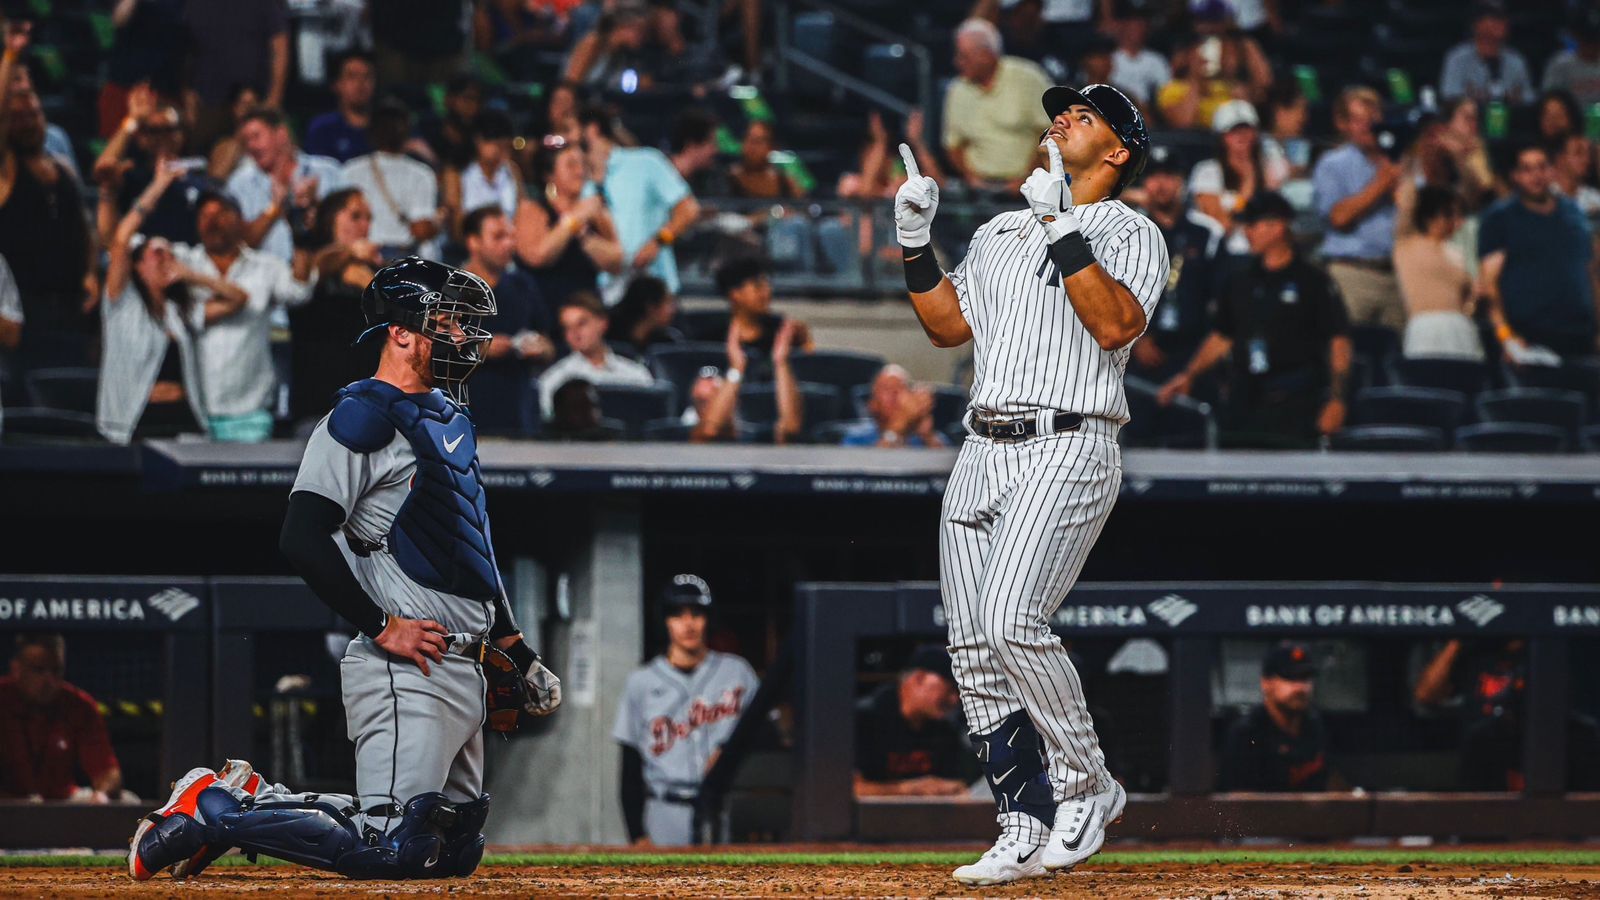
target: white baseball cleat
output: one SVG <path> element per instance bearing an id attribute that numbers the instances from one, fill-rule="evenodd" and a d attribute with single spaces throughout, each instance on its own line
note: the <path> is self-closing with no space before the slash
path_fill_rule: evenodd
<path id="1" fill-rule="evenodd" d="M 974 863 L 956 869 L 952 874 L 954 879 L 969 886 L 989 886 L 1009 883 L 1025 879 L 1043 877 L 1049 874 L 1042 862 L 1042 845 L 1029 843 L 1012 836 L 1003 834 L 992 848 Z"/>
<path id="2" fill-rule="evenodd" d="M 1083 794 L 1063 802 L 1057 808 L 1054 826 L 1041 856 L 1042 867 L 1050 871 L 1070 869 L 1088 859 L 1100 850 L 1104 842 L 1106 826 L 1121 819 L 1126 802 L 1126 794 L 1121 785 L 1113 781 L 1110 789 L 1094 794 Z"/>

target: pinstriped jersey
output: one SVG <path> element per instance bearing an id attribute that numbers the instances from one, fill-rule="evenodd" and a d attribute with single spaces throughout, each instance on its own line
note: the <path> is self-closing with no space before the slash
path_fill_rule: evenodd
<path id="1" fill-rule="evenodd" d="M 1128 346 L 1112 351 L 1103 350 L 1078 319 L 1064 289 L 1060 272 L 1048 254 L 1043 228 L 1027 209 L 1000 213 L 977 230 L 961 263 L 948 276 L 957 291 L 961 310 L 974 335 L 974 383 L 970 394 L 972 407 L 987 413 L 1012 414 L 1049 407 L 1125 423 L 1130 418 L 1122 381 L 1130 351 Z M 1149 322 L 1167 283 L 1170 262 L 1162 233 L 1154 222 L 1116 199 L 1074 207 L 1086 240 L 1099 265 L 1139 301 Z"/>

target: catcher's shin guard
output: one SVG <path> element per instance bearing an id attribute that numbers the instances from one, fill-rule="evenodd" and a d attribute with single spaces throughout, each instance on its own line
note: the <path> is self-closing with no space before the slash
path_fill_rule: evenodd
<path id="1" fill-rule="evenodd" d="M 439 877 L 470 876 L 480 863 L 485 850 L 486 840 L 482 832 L 486 822 L 491 800 L 489 794 L 481 794 L 477 800 L 468 802 L 458 802 L 454 804 L 457 815 L 455 824 L 443 830 L 444 845 L 439 857 L 438 872 Z"/>
<path id="2" fill-rule="evenodd" d="M 1053 826 L 1056 807 L 1046 768 L 1042 739 L 1024 710 L 1009 715 L 994 731 L 971 737 L 973 748 L 983 765 L 985 775 L 1000 813 L 1021 812 L 1040 820 L 1047 829 Z"/>

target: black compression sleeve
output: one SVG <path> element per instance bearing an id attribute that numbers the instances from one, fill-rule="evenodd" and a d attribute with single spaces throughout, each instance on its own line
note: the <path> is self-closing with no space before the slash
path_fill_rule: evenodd
<path id="1" fill-rule="evenodd" d="M 489 633 L 490 639 L 495 640 L 519 633 L 520 629 L 510 608 L 503 586 L 494 598 L 495 622 Z"/>
<path id="2" fill-rule="evenodd" d="M 636 748 L 624 745 L 622 749 L 622 760 L 620 784 L 620 798 L 629 840 L 634 841 L 645 836 L 644 819 L 645 789 L 642 756 Z"/>
<path id="3" fill-rule="evenodd" d="M 908 290 L 912 293 L 924 293 L 934 290 L 945 276 L 938 264 L 930 244 L 920 247 L 907 247 L 902 244 L 905 275 Z"/>
<path id="4" fill-rule="evenodd" d="M 291 495 L 288 509 L 280 536 L 280 548 L 293 567 L 324 603 L 366 635 L 374 638 L 383 630 L 384 614 L 355 578 L 334 538 L 346 518 L 343 509 L 331 499 L 309 491 L 295 491 Z"/>

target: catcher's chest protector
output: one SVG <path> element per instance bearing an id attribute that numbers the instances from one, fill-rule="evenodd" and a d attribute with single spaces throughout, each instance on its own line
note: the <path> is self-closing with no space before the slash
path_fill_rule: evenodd
<path id="1" fill-rule="evenodd" d="M 368 417 L 364 431 L 370 435 L 379 418 L 409 443 L 417 464 L 408 494 L 394 520 L 385 543 L 403 572 L 422 586 L 453 595 L 489 602 L 499 593 L 499 580 L 493 553 L 480 466 L 476 451 L 475 430 L 469 414 L 443 393 L 408 394 L 385 382 L 367 378 L 341 389 L 334 416 L 343 418 Z"/>

